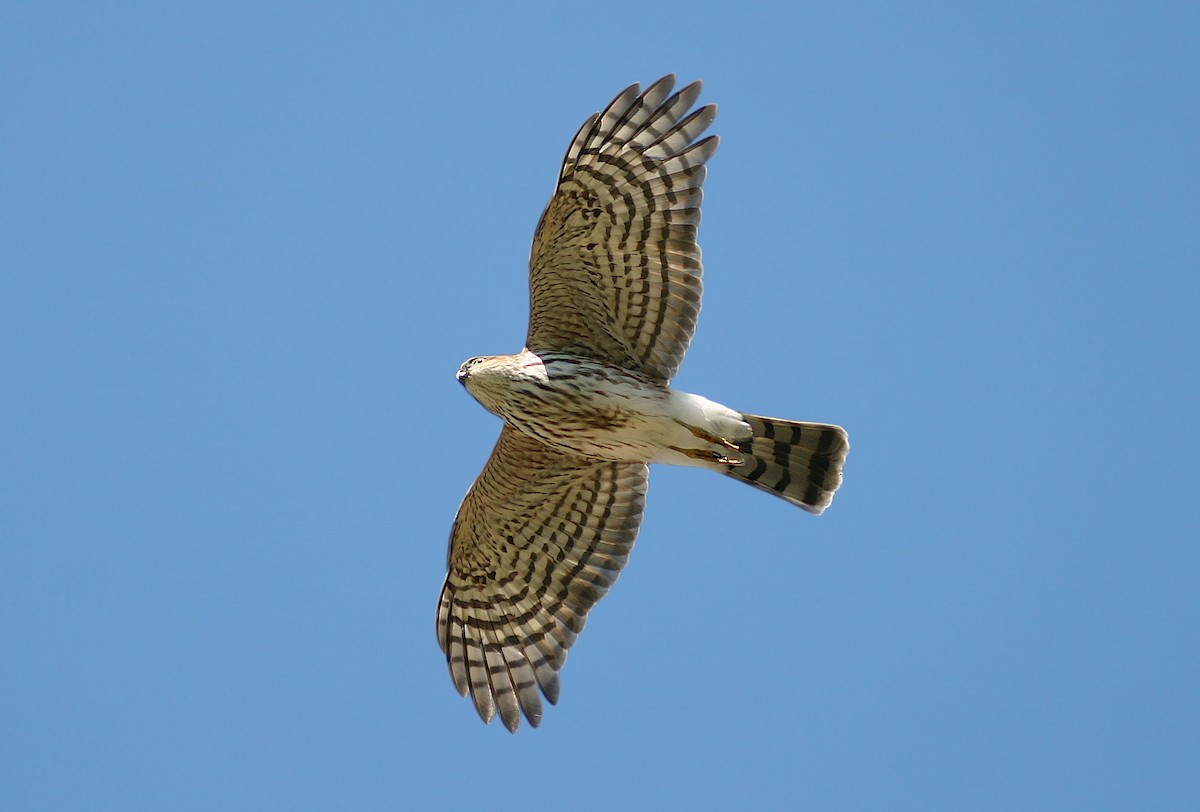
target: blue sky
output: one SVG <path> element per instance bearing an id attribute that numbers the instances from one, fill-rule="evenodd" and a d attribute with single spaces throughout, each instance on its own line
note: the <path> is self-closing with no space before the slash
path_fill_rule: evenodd
<path id="1" fill-rule="evenodd" d="M 1200 12 L 1184 3 L 961 3 L 496 5 L 308 4 L 7 4 L 0 17 L 0 590 L 0 807 L 13 810 L 308 809 L 1194 809 L 1200 806 L 1200 645 L 1197 371 L 1200 246 Z M 453 689 L 433 632 L 450 521 L 500 429 L 452 377 L 466 356 L 519 350 L 525 329 L 528 243 L 571 135 L 623 86 L 671 72 L 704 80 L 723 145 L 710 165 L 704 225 L 706 308 L 677 385 L 744 410 L 846 425 L 853 443 L 843 491 L 822 518 L 700 470 L 655 469 L 640 543 L 618 585 L 595 610 L 563 673 L 563 697 L 538 730 L 485 727 Z"/>

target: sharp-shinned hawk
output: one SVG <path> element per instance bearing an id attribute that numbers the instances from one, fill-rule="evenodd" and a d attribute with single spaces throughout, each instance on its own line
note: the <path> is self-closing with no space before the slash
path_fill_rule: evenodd
<path id="1" fill-rule="evenodd" d="M 506 421 L 494 451 L 462 503 L 451 532 L 447 574 L 437 614 L 437 635 L 459 693 L 470 696 L 485 723 L 498 713 L 509 731 L 517 730 L 522 712 L 534 727 L 542 718 L 542 695 L 553 704 L 559 696 L 558 674 L 592 607 L 614 583 L 629 556 L 641 523 L 650 462 L 704 467 L 752 485 L 819 515 L 829 505 L 840 482 L 849 442 L 842 427 L 746 415 L 701 397 L 668 388 L 694 334 L 701 300 L 701 252 L 696 242 L 706 163 L 718 146 L 716 135 L 697 140 L 716 117 L 715 104 L 690 111 L 702 88 L 698 81 L 673 94 L 673 74 L 641 91 L 635 83 L 582 125 L 566 154 L 556 188 L 536 230 L 530 261 L 531 316 L 525 350 L 518 354 L 471 358 L 456 375 L 475 399 Z"/>

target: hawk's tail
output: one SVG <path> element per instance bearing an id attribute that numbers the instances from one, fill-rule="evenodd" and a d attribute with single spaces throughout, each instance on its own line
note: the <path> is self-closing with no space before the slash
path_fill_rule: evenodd
<path id="1" fill-rule="evenodd" d="M 834 425 L 788 421 L 748 414 L 741 414 L 752 430 L 752 439 L 738 444 L 743 462 L 723 469 L 727 475 L 778 496 L 815 514 L 820 514 L 829 506 L 842 480 L 842 469 L 849 449 L 848 436 L 842 428 Z"/>

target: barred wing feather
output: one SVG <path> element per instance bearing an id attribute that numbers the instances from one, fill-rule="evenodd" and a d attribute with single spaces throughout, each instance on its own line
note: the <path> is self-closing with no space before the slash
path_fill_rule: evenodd
<path id="1" fill-rule="evenodd" d="M 576 352 L 667 382 L 676 373 L 693 336 L 701 302 L 702 261 L 697 239 L 706 163 L 719 144 L 716 135 L 696 141 L 716 117 L 716 105 L 707 105 L 690 112 L 702 89 L 698 81 L 671 95 L 675 80 L 670 74 L 641 92 L 636 83 L 618 95 L 602 113 L 592 114 L 577 134 L 566 154 L 555 192 L 539 222 L 531 254 L 531 316 L 527 345 L 531 350 Z"/>
<path id="2" fill-rule="evenodd" d="M 488 723 L 498 713 L 508 730 L 517 730 L 522 712 L 533 727 L 538 725 L 542 713 L 541 694 L 553 705 L 559 694 L 558 673 L 590 610 L 615 582 L 632 549 L 643 515 L 648 472 L 646 464 L 605 462 L 563 454 L 506 425 L 486 466 L 465 497 L 451 532 L 448 575 L 442 591 L 437 618 L 437 635 L 459 693 L 472 696 L 479 715 Z"/>

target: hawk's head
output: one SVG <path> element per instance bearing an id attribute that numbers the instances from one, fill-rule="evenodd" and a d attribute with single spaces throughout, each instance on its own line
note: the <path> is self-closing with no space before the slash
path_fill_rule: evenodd
<path id="1" fill-rule="evenodd" d="M 490 411 L 506 418 L 524 411 L 521 402 L 528 397 L 530 388 L 536 389 L 546 376 L 543 363 L 537 355 L 527 350 L 515 355 L 482 356 L 470 358 L 460 366 L 456 376 L 472 396 Z"/>
<path id="2" fill-rule="evenodd" d="M 471 358 L 464 362 L 460 367 L 456 375 L 457 380 L 465 386 L 467 381 L 471 374 L 471 370 L 487 360 L 487 357 L 480 356 Z"/>

